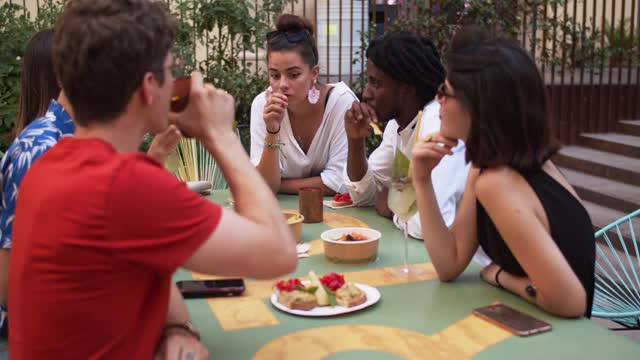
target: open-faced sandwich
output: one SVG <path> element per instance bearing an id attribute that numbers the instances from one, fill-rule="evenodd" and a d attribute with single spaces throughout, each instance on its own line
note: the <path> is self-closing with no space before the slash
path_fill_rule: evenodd
<path id="1" fill-rule="evenodd" d="M 275 288 L 277 292 L 277 301 L 281 304 L 291 309 L 300 310 L 310 310 L 318 306 L 333 306 L 338 305 L 346 307 L 353 307 L 362 304 L 367 300 L 366 295 L 363 291 L 353 284 L 345 282 L 343 275 L 335 273 L 329 273 L 319 278 L 312 270 L 309 274 L 309 280 L 306 285 L 298 278 L 277 281 Z"/>
<path id="2" fill-rule="evenodd" d="M 342 206 L 347 206 L 353 204 L 353 202 L 349 193 L 339 194 L 340 193 L 336 194 L 335 193 L 332 203 L 332 205 L 337 207 Z"/>
<path id="3" fill-rule="evenodd" d="M 301 280 L 297 279 L 291 279 L 279 281 L 276 285 L 278 292 L 278 302 L 289 308 L 299 310 L 309 310 L 314 308 L 318 305 L 314 293 L 302 285 Z"/>
<path id="4" fill-rule="evenodd" d="M 361 304 L 366 301 L 366 295 L 361 290 L 351 283 L 347 283 L 336 291 L 336 303 L 341 306 L 348 307 L 353 307 Z"/>

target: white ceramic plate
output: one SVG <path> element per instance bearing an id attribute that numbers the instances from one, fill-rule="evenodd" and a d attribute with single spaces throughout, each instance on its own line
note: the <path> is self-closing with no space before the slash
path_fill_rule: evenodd
<path id="1" fill-rule="evenodd" d="M 280 310 L 294 315 L 310 317 L 325 317 L 334 316 L 342 314 L 354 312 L 368 307 L 373 305 L 379 301 L 381 297 L 380 291 L 374 287 L 356 283 L 354 285 L 364 292 L 367 298 L 365 302 L 359 305 L 349 308 L 337 305 L 333 307 L 329 306 L 318 306 L 310 310 L 297 310 L 291 309 L 281 304 L 277 300 L 277 291 L 272 292 L 271 301 L 272 305 Z M 303 284 L 307 285 L 309 281 L 303 281 Z"/>

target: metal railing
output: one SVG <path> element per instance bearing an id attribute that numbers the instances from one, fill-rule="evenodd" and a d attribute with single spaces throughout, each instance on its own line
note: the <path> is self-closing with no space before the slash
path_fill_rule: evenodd
<path id="1" fill-rule="evenodd" d="M 512 6 L 493 9 L 497 18 L 492 26 L 514 37 L 534 56 L 547 85 L 551 102 L 551 117 L 555 134 L 565 143 L 574 143 L 581 132 L 598 132 L 615 131 L 618 120 L 640 119 L 640 0 L 511 0 Z M 363 51 L 370 39 L 403 24 L 414 24 L 412 29 L 446 42 L 446 36 L 462 25 L 483 20 L 482 16 L 472 17 L 476 7 L 486 7 L 477 11 L 489 11 L 488 2 L 477 0 L 426 0 L 420 1 L 344 0 L 255 0 L 247 3 L 250 13 L 258 16 L 265 6 L 281 3 L 281 11 L 309 18 L 316 28 L 315 36 L 319 52 L 321 80 L 326 82 L 345 81 L 359 91 L 363 83 L 364 64 Z M 212 55 L 227 30 L 222 26 L 215 26 L 208 31 L 193 35 L 193 52 L 195 64 L 206 64 L 212 61 Z M 264 43 L 257 37 L 265 32 L 254 32 L 253 45 L 240 49 L 236 61 L 254 74 L 263 74 L 266 66 Z M 186 3 L 215 4 L 216 0 L 165 0 L 174 11 Z M 33 10 L 52 0 L 36 0 L 6 1 L 0 2 L 17 3 Z M 506 31 L 494 25 L 505 17 L 512 20 L 511 28 Z M 277 14 L 268 12 L 262 20 L 266 27 L 272 27 Z M 200 15 L 194 6 L 192 14 L 176 13 L 189 17 L 192 24 Z M 229 51 L 238 50 L 242 42 L 232 42 Z"/>

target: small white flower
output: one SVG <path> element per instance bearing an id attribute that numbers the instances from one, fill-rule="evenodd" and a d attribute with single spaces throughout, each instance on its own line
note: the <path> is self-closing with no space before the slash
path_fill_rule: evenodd
<path id="1" fill-rule="evenodd" d="M 21 59 L 20 55 L 19 57 L 18 55 L 16 58 L 17 61 L 20 61 Z"/>

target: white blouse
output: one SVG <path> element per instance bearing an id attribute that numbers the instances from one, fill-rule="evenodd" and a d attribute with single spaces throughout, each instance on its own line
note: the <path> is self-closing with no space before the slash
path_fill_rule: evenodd
<path id="1" fill-rule="evenodd" d="M 280 171 L 282 178 L 304 178 L 320 176 L 323 184 L 335 191 L 341 193 L 346 192 L 342 174 L 348 156 L 348 144 L 344 124 L 344 114 L 358 98 L 344 82 L 336 83 L 329 96 L 321 124 L 315 134 L 306 155 L 294 137 L 288 113 L 286 111 L 281 125 L 280 140 L 284 145 L 279 156 Z M 266 135 L 266 125 L 263 118 L 263 110 L 266 103 L 266 96 L 264 91 L 253 100 L 251 111 L 251 141 L 250 158 L 255 167 L 259 164 L 264 148 L 264 142 Z"/>

